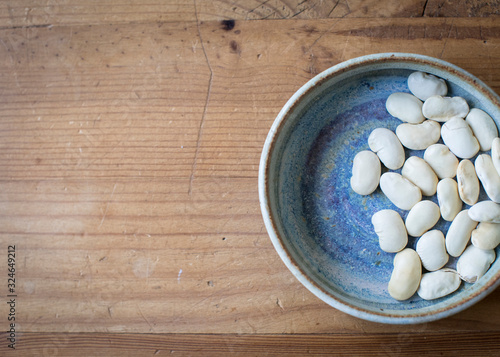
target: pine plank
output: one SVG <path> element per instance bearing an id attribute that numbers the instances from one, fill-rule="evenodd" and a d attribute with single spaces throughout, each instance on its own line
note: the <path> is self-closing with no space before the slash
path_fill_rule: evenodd
<path id="1" fill-rule="evenodd" d="M 176 0 L 150 0 L 146 2 L 138 0 L 126 1 L 111 0 L 107 1 L 92 0 L 83 2 L 75 0 L 44 2 L 29 0 L 21 0 L 11 3 L 5 2 L 0 5 L 0 27 L 48 27 L 60 25 L 75 25 L 122 24 L 144 22 L 194 22 L 196 17 L 200 21 L 301 19 L 307 20 L 333 18 L 383 18 L 398 17 L 403 18 L 427 16 L 432 17 L 476 17 L 499 16 L 499 0 L 488 1 L 482 0 L 459 1 L 431 0 L 408 0 L 403 2 L 396 0 L 381 1 L 375 0 L 244 0 L 233 1 L 225 0 L 206 1 L 194 0 L 190 1 Z"/>
<path id="2" fill-rule="evenodd" d="M 3 51 L 1 124 L 2 166 L 0 205 L 1 240 L 6 244 L 15 240 L 24 263 L 19 268 L 27 308 L 20 312 L 21 325 L 29 331 L 42 331 L 189 332 L 227 332 L 255 333 L 363 330 L 379 331 L 378 325 L 361 322 L 329 308 L 305 291 L 288 273 L 273 250 L 261 222 L 256 183 L 260 151 L 268 129 L 280 107 L 296 89 L 315 74 L 347 58 L 378 51 L 392 51 L 402 48 L 447 59 L 475 74 L 499 91 L 499 34 L 494 19 L 482 21 L 480 28 L 474 20 L 412 19 L 403 26 L 396 20 L 344 20 L 334 22 L 291 21 L 277 28 L 273 21 L 240 23 L 228 32 L 214 22 L 199 25 L 162 24 L 110 25 L 2 30 L 11 51 Z M 490 317 L 486 307 L 496 306 L 493 299 L 477 308 L 484 318 Z M 454 329 L 454 318 L 429 326 Z M 465 43 L 476 50 L 473 57 L 461 50 Z M 264 41 L 267 33 L 273 33 L 275 42 Z M 476 328 L 476 323 L 470 321 L 460 328 Z M 471 312 L 466 311 L 456 319 L 467 319 Z M 237 42 L 237 52 L 230 43 Z"/>
<path id="3" fill-rule="evenodd" d="M 500 350 L 499 333 L 428 333 L 423 331 L 419 333 L 401 333 L 396 335 L 381 333 L 375 334 L 371 333 L 361 334 L 346 333 L 331 335 L 318 334 L 274 335 L 243 335 L 227 334 L 223 335 L 201 334 L 80 334 L 70 333 L 54 335 L 50 333 L 24 334 L 21 340 L 22 345 L 15 351 L 25 356 L 57 355 L 70 356 L 97 356 L 105 354 L 107 356 L 159 356 L 173 354 L 183 356 L 199 355 L 208 356 L 302 356 L 306 355 L 317 356 L 431 356 L 448 356 L 471 355 L 481 357 L 496 356 Z"/>

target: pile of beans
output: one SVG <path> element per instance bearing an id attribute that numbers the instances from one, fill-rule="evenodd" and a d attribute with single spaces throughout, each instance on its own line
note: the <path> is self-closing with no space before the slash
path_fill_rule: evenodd
<path id="1" fill-rule="evenodd" d="M 372 222 L 381 250 L 395 254 L 393 271 L 388 286 L 389 295 L 398 300 L 407 300 L 416 293 L 423 299 L 430 300 L 445 296 L 457 290 L 463 281 L 474 283 L 485 274 L 496 257 L 494 249 L 500 244 L 500 141 L 496 125 L 490 115 L 480 109 L 470 108 L 466 100 L 457 96 L 449 98 L 447 84 L 443 79 L 421 72 L 414 72 L 408 78 L 408 88 L 411 93 L 393 93 L 387 98 L 386 105 L 388 113 L 402 121 L 395 132 L 385 128 L 378 128 L 372 131 L 368 139 L 369 149 L 356 154 L 353 161 L 351 187 L 359 195 L 369 195 L 379 188 L 397 208 L 409 211 L 404 222 L 398 211 L 387 209 L 376 212 L 372 217 Z M 445 236 L 441 230 L 433 229 L 440 218 L 451 223 Z M 412 150 L 425 150 L 423 157 L 411 156 L 405 160 L 405 148 Z M 414 249 L 408 247 L 408 236 L 419 238 Z M 457 258 L 455 270 L 446 266 L 450 256 Z M 489 199 L 478 203 L 481 185 Z M 437 195 L 438 204 L 422 197 Z M 471 208 L 463 210 L 463 202 Z M 441 138 L 444 144 L 438 143 Z"/>

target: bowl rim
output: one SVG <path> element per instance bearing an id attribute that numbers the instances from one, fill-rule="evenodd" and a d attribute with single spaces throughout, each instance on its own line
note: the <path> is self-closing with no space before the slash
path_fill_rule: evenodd
<path id="1" fill-rule="evenodd" d="M 305 97 L 317 86 L 325 82 L 332 77 L 359 67 L 381 62 L 423 64 L 449 73 L 458 77 L 472 86 L 479 92 L 500 107 L 500 96 L 482 81 L 473 75 L 459 67 L 441 59 L 415 53 L 387 52 L 366 55 L 350 59 L 333 66 L 320 73 L 308 81 L 294 93 L 282 108 L 275 119 L 266 138 L 262 151 L 259 165 L 258 180 L 259 201 L 264 223 L 269 236 L 274 247 L 281 259 L 294 276 L 311 292 L 329 305 L 339 310 L 355 317 L 370 321 L 391 324 L 414 324 L 428 322 L 444 318 L 453 315 L 470 307 L 485 297 L 500 285 L 500 272 L 490 279 L 480 290 L 453 304 L 448 305 L 438 310 L 416 314 L 411 316 L 403 316 L 381 312 L 370 311 L 350 304 L 331 295 L 314 281 L 308 277 L 304 270 L 295 262 L 290 253 L 283 243 L 276 222 L 277 218 L 273 217 L 269 198 L 270 190 L 269 173 L 271 169 L 270 161 L 279 134 L 289 116 L 297 106 L 301 99 Z"/>

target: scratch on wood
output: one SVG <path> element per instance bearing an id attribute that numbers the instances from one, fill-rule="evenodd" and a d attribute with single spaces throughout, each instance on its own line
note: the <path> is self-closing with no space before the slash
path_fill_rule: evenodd
<path id="1" fill-rule="evenodd" d="M 347 37 L 346 38 L 344 46 L 341 57 L 340 56 L 340 60 L 345 60 L 345 55 L 346 51 L 350 38 L 349 36 Z"/>
<path id="2" fill-rule="evenodd" d="M 307 50 L 307 52 L 310 52 L 315 45 L 316 45 L 318 41 L 333 29 L 335 25 L 339 22 L 339 19 L 337 19 L 329 28 L 317 37 L 309 47 Z"/>
<path id="3" fill-rule="evenodd" d="M 260 4 L 249 11 L 247 13 L 245 17 L 245 21 L 246 20 L 248 19 L 248 15 L 252 13 L 260 7 L 264 7 L 264 5 L 265 5 L 271 0 L 265 0 L 264 2 L 260 3 Z"/>
<path id="4" fill-rule="evenodd" d="M 144 315 L 142 312 L 142 311 L 139 306 L 140 305 L 136 305 L 140 314 L 144 320 L 148 325 L 150 327 L 150 331 L 155 332 L 155 331 L 152 325 L 149 321 Z"/>
<path id="5" fill-rule="evenodd" d="M 92 283 L 93 279 L 92 270 L 92 265 L 91 263 L 89 254 L 87 252 L 86 259 L 86 267 L 88 268 L 89 272 L 90 283 Z"/>
<path id="6" fill-rule="evenodd" d="M 424 17 L 425 16 L 426 8 L 428 4 L 428 0 L 426 0 L 423 6 L 422 12 L 421 13 L 421 17 Z"/>
<path id="7" fill-rule="evenodd" d="M 447 43 L 449 39 L 450 38 L 454 23 L 452 19 L 450 26 L 450 29 L 447 36 L 444 41 L 442 50 L 438 58 L 442 59 L 443 57 L 443 55 L 447 45 Z"/>
<path id="8" fill-rule="evenodd" d="M 340 17 L 335 21 L 333 23 L 329 28 L 318 36 L 309 47 L 306 52 L 311 51 L 314 46 L 327 34 L 330 33 L 337 24 L 342 19 L 347 15 L 350 13 L 350 9 L 349 12 Z M 337 4 L 335 6 L 332 10 L 333 11 L 338 4 L 338 1 Z"/>
<path id="9" fill-rule="evenodd" d="M 0 43 L 2 44 L 6 51 L 9 55 L 10 63 L 13 64 L 14 62 L 14 58 L 13 60 L 12 54 L 11 54 L 9 49 L 5 42 L 1 39 L 0 38 Z"/>
<path id="10" fill-rule="evenodd" d="M 328 19 L 330 16 L 337 7 L 340 1 L 341 0 L 337 0 L 337 1 L 334 5 L 332 9 L 330 11 L 327 16 Z"/>
<path id="11" fill-rule="evenodd" d="M 350 7 L 348 3 L 348 0 L 345 0 L 345 3 L 348 10 L 348 13 L 351 13 L 351 11 Z"/>
<path id="12" fill-rule="evenodd" d="M 101 227 L 106 217 L 107 212 L 109 207 L 109 205 L 113 197 L 117 184 L 115 183 L 109 199 L 106 205 L 105 212 L 104 210 L 103 216 L 101 220 L 100 224 L 98 228 L 102 228 Z"/>
<path id="13" fill-rule="evenodd" d="M 317 4 L 313 5 L 310 9 L 308 8 L 307 7 L 301 10 L 300 10 L 292 15 L 290 18 L 293 18 L 299 15 L 305 11 L 308 10 L 312 9 Z"/>
<path id="14" fill-rule="evenodd" d="M 252 333 L 256 333 L 257 332 L 257 328 L 251 323 L 249 323 L 251 322 L 247 320 L 246 322 L 250 327 L 252 329 Z M 237 321 L 236 319 L 235 321 Z"/>
<path id="15" fill-rule="evenodd" d="M 201 138 L 203 131 L 205 120 L 211 93 L 213 78 L 213 70 L 205 48 L 201 32 L 197 9 L 197 5 L 196 0 L 193 0 L 197 30 L 200 43 L 210 74 L 209 78 L 206 98 L 201 120 L 199 125 L 194 157 L 190 175 L 189 182 L 188 195 L 191 196 L 192 192 L 193 182 L 197 164 L 201 143 Z"/>

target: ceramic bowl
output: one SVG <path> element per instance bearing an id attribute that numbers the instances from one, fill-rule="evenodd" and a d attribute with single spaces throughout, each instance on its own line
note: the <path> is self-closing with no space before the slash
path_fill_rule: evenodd
<path id="1" fill-rule="evenodd" d="M 334 66 L 313 78 L 295 93 L 281 110 L 270 130 L 264 146 L 259 169 L 259 198 L 266 228 L 276 250 L 287 267 L 304 286 L 329 305 L 351 315 L 376 322 L 400 324 L 420 323 L 447 317 L 472 305 L 483 298 L 500 284 L 500 259 L 496 259 L 486 274 L 475 284 L 463 283 L 456 293 L 428 302 L 415 295 L 407 301 L 396 301 L 388 295 L 387 286 L 392 271 L 394 255 L 380 250 L 377 237 L 371 224 L 371 216 L 380 209 L 395 208 L 405 219 L 407 211 L 397 210 L 379 189 L 369 196 L 361 196 L 351 191 L 350 180 L 353 158 L 357 152 L 369 149 L 367 139 L 373 129 L 382 127 L 394 130 L 401 122 L 388 114 L 385 107 L 386 98 L 393 92 L 408 92 L 407 77 L 412 71 L 421 71 L 433 74 L 447 81 L 450 96 L 460 96 L 466 99 L 470 107 L 480 108 L 489 113 L 500 127 L 500 97 L 477 78 L 454 65 L 441 60 L 421 55 L 402 53 L 381 53 L 355 58 Z M 446 233 L 449 223 L 441 220 L 436 227 Z M 409 237 L 408 246 L 414 248 L 417 238 Z M 455 268 L 456 259 L 450 259 L 447 267 Z M 409 152 L 405 154 L 422 156 L 423 152 Z M 495 252 L 500 256 L 500 247 Z"/>

